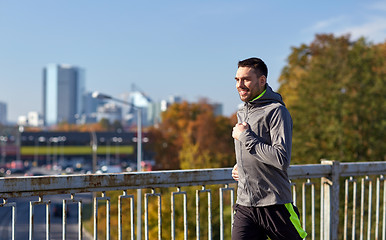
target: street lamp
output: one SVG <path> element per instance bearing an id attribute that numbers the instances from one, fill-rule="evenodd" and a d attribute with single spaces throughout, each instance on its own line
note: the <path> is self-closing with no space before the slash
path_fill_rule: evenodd
<path id="1" fill-rule="evenodd" d="M 35 139 L 35 143 L 34 160 L 34 166 L 36 167 L 38 166 L 39 152 L 39 143 L 44 143 L 46 140 L 47 139 L 43 136 L 39 136 L 41 137 L 36 137 Z"/>
<path id="2" fill-rule="evenodd" d="M 93 92 L 91 97 L 98 99 L 107 99 L 131 106 L 133 108 L 137 111 L 137 140 L 138 138 L 137 145 L 137 170 L 138 172 L 142 171 L 141 167 L 142 157 L 142 113 L 141 108 L 135 106 L 131 103 L 108 95 L 97 92 Z M 137 240 L 141 239 L 141 227 L 142 208 L 141 189 L 137 189 Z"/>
<path id="3" fill-rule="evenodd" d="M 68 139 L 64 136 L 60 136 L 58 139 L 61 144 L 61 154 L 60 161 L 64 161 L 64 142 Z"/>
<path id="4" fill-rule="evenodd" d="M 113 137 L 112 140 L 115 144 L 115 162 L 119 164 L 120 162 L 119 149 L 119 145 L 122 141 L 122 138 L 120 137 Z"/>
<path id="5" fill-rule="evenodd" d="M 49 166 L 49 164 L 51 160 L 50 161 L 51 148 L 50 144 L 51 138 L 47 137 L 46 140 L 47 147 L 46 150 L 47 148 L 46 155 L 46 165 Z"/>
<path id="6" fill-rule="evenodd" d="M 109 166 L 110 164 L 110 138 L 107 137 L 106 139 L 103 137 L 102 137 L 99 139 L 101 143 L 106 142 L 105 146 L 106 148 L 106 152 L 105 150 L 106 154 L 105 158 L 106 160 L 106 165 Z"/>
<path id="7" fill-rule="evenodd" d="M 52 167 L 55 171 L 57 167 L 57 163 L 58 147 L 59 138 L 57 137 L 52 137 L 51 139 L 50 137 L 50 141 L 54 144 L 52 144 L 53 152 L 52 163 Z"/>

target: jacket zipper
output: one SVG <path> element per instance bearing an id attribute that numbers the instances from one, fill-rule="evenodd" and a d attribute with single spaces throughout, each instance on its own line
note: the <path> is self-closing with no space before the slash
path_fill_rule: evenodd
<path id="1" fill-rule="evenodd" d="M 244 169 L 243 164 L 243 160 L 242 162 L 243 157 L 242 153 L 243 147 L 241 141 L 239 141 L 240 151 L 240 159 L 241 167 L 244 173 L 245 179 L 245 186 L 243 186 L 247 189 L 252 189 L 249 186 L 249 180 L 247 175 Z M 244 118 L 242 122 L 247 122 L 248 124 L 249 116 L 249 103 L 246 103 L 245 108 L 244 114 Z M 253 205 L 252 200 L 253 199 L 250 192 L 247 192 L 247 193 L 249 196 L 249 201 L 251 205 Z"/>

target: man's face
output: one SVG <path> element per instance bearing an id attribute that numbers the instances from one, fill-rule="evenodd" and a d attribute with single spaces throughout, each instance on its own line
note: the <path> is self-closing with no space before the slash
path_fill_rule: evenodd
<path id="1" fill-rule="evenodd" d="M 235 79 L 236 79 L 236 88 L 242 101 L 247 102 L 251 101 L 253 99 L 263 92 L 265 87 L 266 79 L 263 75 L 258 78 L 253 68 L 247 67 L 239 67 L 237 71 Z"/>

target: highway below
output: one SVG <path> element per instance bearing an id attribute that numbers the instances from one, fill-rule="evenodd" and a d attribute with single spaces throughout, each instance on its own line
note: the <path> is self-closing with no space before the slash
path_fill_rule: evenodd
<path id="1" fill-rule="evenodd" d="M 15 239 L 20 240 L 24 240 L 29 239 L 29 223 L 30 201 L 38 201 L 38 197 L 32 197 L 28 198 L 7 199 L 9 203 L 14 202 L 16 203 L 16 216 L 15 235 Z M 70 195 L 55 195 L 51 196 L 44 196 L 43 201 L 50 200 L 50 239 L 54 240 L 58 240 L 62 239 L 62 209 L 59 208 L 62 204 L 62 199 L 70 199 Z M 44 204 L 34 205 L 34 216 L 33 239 L 46 239 L 46 205 Z M 66 227 L 66 239 L 78 239 L 78 205 L 73 203 L 70 204 L 68 204 L 68 213 Z M 12 207 L 0 207 L 0 240 L 12 240 L 12 234 L 11 227 L 12 221 Z M 77 200 L 81 197 L 83 204 L 92 202 L 92 193 L 88 194 L 80 194 L 76 195 Z M 91 235 L 83 231 L 83 239 L 92 239 Z"/>

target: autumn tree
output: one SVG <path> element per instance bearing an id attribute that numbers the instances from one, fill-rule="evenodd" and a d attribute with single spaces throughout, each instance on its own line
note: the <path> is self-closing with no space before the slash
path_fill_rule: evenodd
<path id="1" fill-rule="evenodd" d="M 156 162 L 159 169 L 180 169 L 199 168 L 222 167 L 231 167 L 234 163 L 234 159 L 233 141 L 230 133 L 232 128 L 232 124 L 229 118 L 222 116 L 215 116 L 211 105 L 204 100 L 197 103 L 189 103 L 185 102 L 171 105 L 162 115 L 162 122 L 156 127 L 150 129 L 149 133 L 153 141 L 153 149 L 155 153 Z"/>
<path id="2" fill-rule="evenodd" d="M 53 132 L 54 131 L 77 131 L 81 132 L 98 131 L 122 131 L 123 127 L 121 122 L 118 120 L 116 120 L 112 123 L 110 123 L 108 119 L 104 118 L 102 118 L 99 122 L 95 123 L 79 124 L 70 124 L 66 122 L 62 122 L 57 125 L 52 127 Z"/>
<path id="3" fill-rule="evenodd" d="M 288 63 L 283 70 L 279 80 L 281 85 L 279 91 L 282 95 L 292 116 L 294 124 L 293 134 L 292 161 L 299 163 L 314 163 L 322 158 L 344 161 L 361 161 L 386 160 L 386 156 L 384 152 L 385 144 L 383 140 L 385 132 L 386 120 L 385 84 L 386 78 L 386 43 L 375 45 L 367 42 L 363 38 L 356 41 L 351 41 L 349 36 L 337 36 L 321 34 L 316 36 L 314 41 L 308 45 L 304 44 L 299 47 L 293 47 L 292 52 L 288 58 Z"/>

